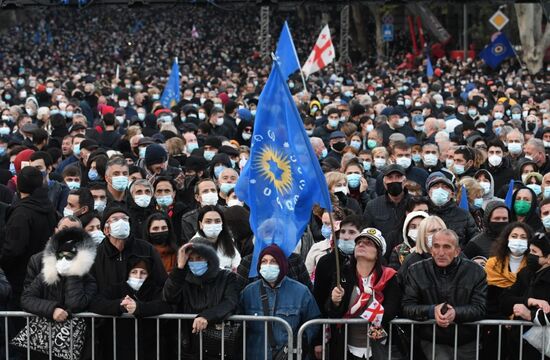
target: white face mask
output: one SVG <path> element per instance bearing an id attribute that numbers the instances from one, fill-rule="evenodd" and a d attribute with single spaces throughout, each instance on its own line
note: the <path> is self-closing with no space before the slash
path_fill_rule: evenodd
<path id="1" fill-rule="evenodd" d="M 418 229 L 410 229 L 407 234 L 409 238 L 416 242 L 418 234 Z"/>
<path id="2" fill-rule="evenodd" d="M 91 232 L 89 232 L 89 234 L 92 238 L 95 244 L 97 245 L 101 243 L 105 237 L 105 236 L 101 230 L 95 230 Z"/>
<path id="3" fill-rule="evenodd" d="M 145 280 L 146 279 L 142 279 L 131 277 L 129 277 L 127 281 L 127 283 L 133 290 L 138 291 L 139 291 Z"/>
<path id="4" fill-rule="evenodd" d="M 349 190 L 347 186 L 339 186 L 334 188 L 334 193 L 341 192 L 347 195 L 349 192 Z"/>
<path id="5" fill-rule="evenodd" d="M 211 205 L 216 205 L 218 201 L 218 194 L 213 192 L 208 192 L 210 193 L 202 194 L 201 197 L 201 204 L 202 206 Z"/>
<path id="6" fill-rule="evenodd" d="M 121 219 L 119 220 L 114 222 L 109 225 L 110 227 L 110 235 L 115 238 L 120 239 L 127 239 L 130 233 L 130 226 L 128 221 Z"/>
<path id="7" fill-rule="evenodd" d="M 524 254 L 528 247 L 527 245 L 527 241 L 525 240 L 513 239 L 509 239 L 508 242 L 508 247 L 511 252 L 514 256 L 519 256 Z"/>
<path id="8" fill-rule="evenodd" d="M 72 264 L 72 260 L 68 260 L 65 258 L 60 259 L 62 260 L 57 260 L 56 265 L 56 269 L 59 275 L 66 275 L 70 268 Z"/>
<path id="9" fill-rule="evenodd" d="M 426 244 L 428 248 L 431 248 L 432 247 L 433 239 L 433 235 L 428 235 L 426 240 Z"/>
<path id="10" fill-rule="evenodd" d="M 217 238 L 220 233 L 221 233 L 222 229 L 222 224 L 204 224 L 203 227 L 203 231 L 206 237 L 211 238 Z"/>
<path id="11" fill-rule="evenodd" d="M 229 201 L 228 199 L 227 205 L 228 207 L 235 206 L 243 206 L 243 203 L 240 201 L 236 199 L 230 199 Z"/>
<path id="12" fill-rule="evenodd" d="M 136 195 L 134 199 L 134 201 L 139 207 L 144 208 L 148 207 L 150 203 L 151 199 L 151 196 L 147 195 Z"/>

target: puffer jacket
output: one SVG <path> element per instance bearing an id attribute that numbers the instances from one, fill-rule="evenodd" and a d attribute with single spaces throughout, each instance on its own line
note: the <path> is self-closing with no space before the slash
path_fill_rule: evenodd
<path id="1" fill-rule="evenodd" d="M 70 313 L 77 313 L 86 310 L 95 294 L 97 289 L 94 278 L 89 274 L 96 255 L 96 247 L 94 241 L 84 230 L 77 228 L 68 228 L 58 232 L 49 240 L 43 252 L 34 255 L 29 262 L 25 284 L 21 298 L 21 307 L 26 311 L 46 318 L 51 319 L 56 308 L 61 308 Z M 56 266 L 56 254 L 60 246 L 70 240 L 76 241 L 77 253 L 66 275 L 59 275 Z"/>
<path id="2" fill-rule="evenodd" d="M 411 266 L 407 275 L 404 280 L 402 304 L 403 316 L 413 320 L 422 321 L 434 319 L 434 306 L 445 302 L 454 307 L 456 314 L 454 322 L 458 324 L 484 319 L 486 312 L 487 283 L 485 273 L 482 267 L 472 261 L 457 256 L 450 265 L 445 268 L 438 267 L 432 259 L 424 260 Z M 454 345 L 454 338 L 455 326 L 444 328 L 436 327 L 436 337 L 439 344 Z M 458 345 L 474 341 L 476 337 L 476 327 L 458 326 Z M 431 341 L 433 337 L 433 325 L 429 325 L 420 327 L 420 338 Z"/>
<path id="3" fill-rule="evenodd" d="M 469 212 L 457 206 L 457 203 L 453 200 L 442 206 L 436 206 L 431 200 L 429 205 L 430 209 L 429 213 L 440 217 L 447 226 L 448 229 L 451 229 L 456 232 L 459 238 L 460 248 L 464 248 L 469 241 L 480 232 L 476 225 L 475 221 Z"/>

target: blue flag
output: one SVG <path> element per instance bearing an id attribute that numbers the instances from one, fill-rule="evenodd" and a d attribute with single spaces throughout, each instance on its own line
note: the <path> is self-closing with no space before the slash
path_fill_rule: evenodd
<path id="1" fill-rule="evenodd" d="M 172 68 L 169 79 L 163 92 L 160 101 L 163 107 L 170 108 L 175 105 L 180 101 L 180 94 L 179 71 L 179 66 L 177 60 L 175 58 Z"/>
<path id="2" fill-rule="evenodd" d="M 515 53 L 512 46 L 507 38 L 504 33 L 501 33 L 486 47 L 479 53 L 479 57 L 484 60 L 487 65 L 494 69 L 498 67 L 503 61 L 510 57 L 515 56 Z"/>
<path id="3" fill-rule="evenodd" d="M 293 41 L 287 22 L 285 20 L 280 36 L 275 54 L 276 57 L 285 80 L 292 74 L 297 70 L 300 69 L 300 65 L 298 57 Z"/>
<path id="4" fill-rule="evenodd" d="M 431 61 L 429 53 L 429 51 L 426 52 L 427 60 L 426 73 L 427 77 L 433 77 L 434 73 L 433 67 Z"/>
<path id="5" fill-rule="evenodd" d="M 310 220 L 313 205 L 317 203 L 328 211 L 332 211 L 328 188 L 317 157 L 314 152 L 293 99 L 288 88 L 285 77 L 275 60 L 272 71 L 260 96 L 256 115 L 250 156 L 240 176 L 235 189 L 238 198 L 246 203 L 250 209 L 250 224 L 255 236 L 254 252 L 250 272 L 251 277 L 256 276 L 258 257 L 262 249 L 272 244 L 278 245 L 288 257 L 293 252 Z"/>
<path id="6" fill-rule="evenodd" d="M 465 186 L 463 185 L 461 190 L 461 196 L 459 204 L 459 207 L 467 211 L 469 211 L 468 196 L 467 190 Z"/>
<path id="7" fill-rule="evenodd" d="M 505 199 L 505 203 L 508 208 L 508 209 L 512 210 L 512 201 L 514 190 L 514 180 L 510 180 L 509 186 Z"/>
<path id="8" fill-rule="evenodd" d="M 39 31 L 37 29 L 37 32 L 36 30 L 33 38 L 33 41 L 35 45 L 39 45 L 41 41 L 41 35 Z"/>

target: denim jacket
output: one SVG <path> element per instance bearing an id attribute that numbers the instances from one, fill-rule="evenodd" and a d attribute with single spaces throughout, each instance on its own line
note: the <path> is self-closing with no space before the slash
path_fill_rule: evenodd
<path id="1" fill-rule="evenodd" d="M 265 315 L 274 315 L 288 322 L 295 336 L 300 326 L 307 321 L 320 317 L 320 312 L 313 296 L 307 287 L 300 283 L 285 276 L 281 282 L 273 289 L 261 279 L 248 285 L 241 294 L 241 309 L 243 314 L 264 316 L 260 292 L 260 285 L 265 287 L 269 305 L 270 313 Z M 264 322 L 247 322 L 247 360 L 264 359 Z M 273 335 L 277 349 L 284 347 L 288 342 L 286 330 L 280 323 L 273 323 Z M 312 326 L 305 332 L 310 345 L 319 331 L 319 326 Z M 270 346 L 268 339 L 268 359 L 272 358 Z M 272 310 L 276 301 L 276 311 Z"/>

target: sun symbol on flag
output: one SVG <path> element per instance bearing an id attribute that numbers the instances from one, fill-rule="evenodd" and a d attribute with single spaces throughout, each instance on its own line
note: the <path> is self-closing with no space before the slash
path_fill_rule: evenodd
<path id="1" fill-rule="evenodd" d="M 283 195 L 290 191 L 292 187 L 292 173 L 290 163 L 288 157 L 276 149 L 266 145 L 261 151 L 256 161 L 256 165 L 260 170 L 261 175 L 270 182 L 273 183 L 278 193 Z"/>

